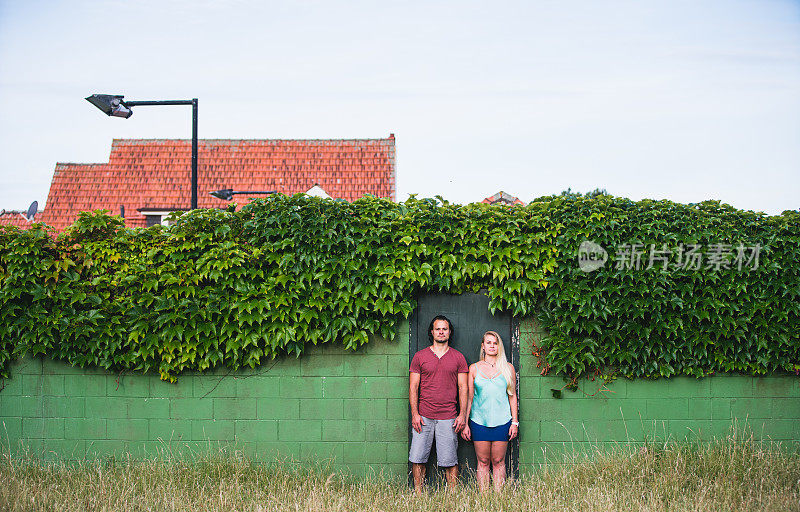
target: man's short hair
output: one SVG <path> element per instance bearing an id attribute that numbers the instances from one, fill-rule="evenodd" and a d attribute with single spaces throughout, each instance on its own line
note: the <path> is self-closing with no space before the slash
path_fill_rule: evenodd
<path id="1" fill-rule="evenodd" d="M 446 316 L 442 315 L 436 315 L 431 321 L 429 325 L 428 331 L 428 335 L 429 341 L 432 344 L 434 341 L 432 333 L 433 328 L 434 324 L 437 320 L 443 320 L 447 322 L 449 327 L 450 333 L 450 339 L 452 339 L 455 333 L 453 324 Z"/>

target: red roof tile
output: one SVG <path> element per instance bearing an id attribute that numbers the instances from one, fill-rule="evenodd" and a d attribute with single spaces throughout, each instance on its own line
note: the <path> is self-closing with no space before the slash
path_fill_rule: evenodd
<path id="1" fill-rule="evenodd" d="M 10 211 L 2 210 L 0 213 L 0 225 L 12 225 L 20 228 L 25 229 L 32 223 L 26 219 L 25 212 L 15 211 Z M 36 222 L 40 221 L 40 216 L 36 216 Z"/>
<path id="2" fill-rule="evenodd" d="M 317 183 L 332 197 L 352 201 L 366 194 L 396 200 L 395 138 L 391 134 L 388 139 L 305 140 L 200 140 L 198 146 L 198 206 L 202 208 L 226 206 L 226 202 L 209 195 L 211 191 L 228 188 L 239 191 L 258 190 L 274 190 L 287 194 L 306 192 Z M 145 140 L 115 139 L 108 163 L 96 164 L 57 163 L 45 210 L 36 220 L 62 230 L 76 219 L 78 212 L 99 209 L 108 209 L 114 214 L 120 214 L 120 205 L 125 207 L 126 224 L 130 227 L 145 226 L 146 219 L 139 210 L 186 210 L 190 207 L 191 141 L 156 139 Z M 238 195 L 232 200 L 242 206 L 249 201 L 246 195 Z"/>
<path id="3" fill-rule="evenodd" d="M 492 196 L 485 198 L 482 203 L 494 204 L 517 205 L 524 205 L 525 203 L 520 200 L 516 197 L 501 191 L 496 194 Z"/>

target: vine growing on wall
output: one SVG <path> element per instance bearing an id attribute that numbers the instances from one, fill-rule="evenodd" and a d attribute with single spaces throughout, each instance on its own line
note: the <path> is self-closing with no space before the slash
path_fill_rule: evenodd
<path id="1" fill-rule="evenodd" d="M 490 298 L 490 308 L 524 316 L 536 314 L 546 333 L 538 352 L 550 371 L 574 377 L 603 370 L 633 377 L 704 375 L 719 371 L 757 373 L 800 370 L 798 328 L 800 281 L 796 267 L 800 237 L 797 211 L 771 217 L 708 202 L 694 205 L 600 197 L 545 197 L 523 207 L 450 204 L 442 200 L 412 198 L 402 204 L 367 196 L 352 203 L 310 197 L 274 195 L 238 210 L 196 210 L 175 218 L 172 226 L 126 230 L 121 219 L 99 212 L 85 213 L 57 239 L 41 224 L 24 231 L 8 227 L 0 230 L 0 366 L 5 377 L 11 360 L 24 354 L 44 354 L 80 367 L 95 366 L 117 371 L 158 371 L 163 379 L 174 381 L 181 372 L 219 367 L 255 367 L 282 354 L 301 355 L 310 344 L 339 343 L 354 350 L 375 335 L 393 338 L 399 322 L 409 317 L 419 293 L 484 291 Z M 712 272 L 705 268 L 636 268 L 617 264 L 626 245 L 664 247 L 761 244 L 759 267 L 738 269 L 734 259 Z M 587 239 L 607 252 L 605 265 L 591 271 L 581 270 L 576 251 Z"/>

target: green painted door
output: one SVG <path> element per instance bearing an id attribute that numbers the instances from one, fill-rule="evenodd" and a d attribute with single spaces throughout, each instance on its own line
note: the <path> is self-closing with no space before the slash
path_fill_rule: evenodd
<path id="1" fill-rule="evenodd" d="M 437 294 L 428 294 L 418 297 L 418 306 L 411 316 L 409 362 L 417 351 L 429 347 L 428 328 L 433 316 L 444 315 L 452 321 L 455 333 L 451 338 L 451 346 L 464 354 L 468 364 L 478 361 L 483 333 L 490 330 L 498 332 L 503 339 L 506 355 L 517 371 L 517 389 L 519 389 L 519 332 L 518 323 L 508 314 L 499 314 L 491 315 L 488 308 L 489 300 L 487 296 L 482 294 L 465 294 L 459 295 Z M 458 451 L 462 477 L 467 478 L 475 478 L 476 460 L 473 444 L 460 438 Z M 510 474 L 518 477 L 518 459 L 519 447 L 516 438 L 509 446 L 506 458 L 507 467 Z M 428 462 L 428 479 L 432 481 L 436 479 L 435 447 Z"/>

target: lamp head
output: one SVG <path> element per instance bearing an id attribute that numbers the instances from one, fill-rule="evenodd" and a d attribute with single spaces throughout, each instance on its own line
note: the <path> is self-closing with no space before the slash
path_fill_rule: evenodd
<path id="1" fill-rule="evenodd" d="M 109 116 L 128 118 L 132 116 L 132 110 L 124 104 L 123 100 L 124 96 L 120 95 L 94 94 L 85 99 Z"/>
<path id="2" fill-rule="evenodd" d="M 211 195 L 219 199 L 226 200 L 231 200 L 233 197 L 233 189 L 221 189 L 214 191 L 210 192 L 210 196 Z"/>

